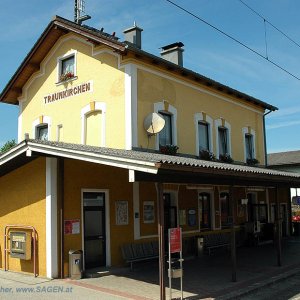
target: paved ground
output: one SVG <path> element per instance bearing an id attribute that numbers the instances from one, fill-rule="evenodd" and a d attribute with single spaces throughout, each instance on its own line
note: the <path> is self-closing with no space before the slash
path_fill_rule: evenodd
<path id="1" fill-rule="evenodd" d="M 185 260 L 184 265 L 184 299 L 191 299 L 259 299 L 261 291 L 274 290 L 274 296 L 267 296 L 267 298 L 276 298 L 276 288 L 286 279 L 287 286 L 282 287 L 280 299 L 289 299 L 284 296 L 288 297 L 300 279 L 300 238 L 293 238 L 283 243 L 283 267 L 277 267 L 276 251 L 273 244 L 247 248 L 239 248 L 237 252 L 237 282 L 231 282 L 231 266 L 229 253 L 225 251 L 218 251 L 211 256 L 203 256 L 195 259 Z M 157 262 L 137 263 L 133 272 L 126 268 L 113 269 L 97 278 L 87 278 L 79 280 L 51 280 L 13 273 L 0 271 L 0 299 L 90 299 L 117 300 L 121 299 L 144 300 L 159 300 L 158 269 Z M 174 283 L 173 298 L 180 298 L 179 285 L 179 280 L 175 279 Z M 294 290 L 295 295 L 300 292 L 299 288 Z M 166 287 L 167 300 L 170 292 Z M 269 287 L 264 290 L 264 286 Z"/>
<path id="2" fill-rule="evenodd" d="M 300 299 L 300 274 L 297 274 L 289 278 L 276 283 L 264 287 L 255 292 L 249 294 L 249 295 L 243 296 L 239 299 L 244 300 L 266 300 L 270 299 L 274 300 L 278 300 L 293 299 L 293 300 Z"/>

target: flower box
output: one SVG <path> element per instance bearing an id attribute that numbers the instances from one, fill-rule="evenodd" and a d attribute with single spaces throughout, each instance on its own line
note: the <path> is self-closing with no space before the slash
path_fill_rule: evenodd
<path id="1" fill-rule="evenodd" d="M 160 146 L 160 149 L 159 149 L 162 154 L 171 155 L 176 155 L 177 153 L 177 149 L 178 151 L 179 147 L 175 145 L 167 145 L 163 146 Z"/>
<path id="2" fill-rule="evenodd" d="M 60 78 L 60 82 L 65 81 L 71 79 L 75 77 L 73 73 L 72 72 L 68 72 L 64 74 L 61 74 Z"/>

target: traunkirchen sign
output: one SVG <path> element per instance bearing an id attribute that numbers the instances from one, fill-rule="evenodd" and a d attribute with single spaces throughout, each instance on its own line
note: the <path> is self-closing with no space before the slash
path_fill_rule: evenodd
<path id="1" fill-rule="evenodd" d="M 47 95 L 43 97 L 44 104 L 49 104 L 60 100 L 64 100 L 64 99 L 80 95 L 81 94 L 89 92 L 93 92 L 93 81 L 88 81 L 88 82 L 80 84 L 81 85 L 73 86 L 71 87 L 61 91 L 52 93 Z"/>

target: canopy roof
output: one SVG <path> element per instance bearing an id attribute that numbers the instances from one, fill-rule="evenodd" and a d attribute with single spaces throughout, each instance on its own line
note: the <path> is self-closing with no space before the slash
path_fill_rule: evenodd
<path id="1" fill-rule="evenodd" d="M 300 187 L 300 174 L 275 170 L 266 168 L 217 162 L 207 161 L 195 158 L 183 156 L 172 156 L 156 153 L 142 151 L 115 149 L 77 144 L 35 140 L 25 140 L 16 146 L 0 156 L 0 177 L 38 157 L 42 156 L 72 159 L 105 165 L 134 171 L 136 181 L 150 181 L 170 183 L 182 183 L 205 184 L 246 186 L 259 186 L 274 187 L 278 186 L 295 187 Z"/>

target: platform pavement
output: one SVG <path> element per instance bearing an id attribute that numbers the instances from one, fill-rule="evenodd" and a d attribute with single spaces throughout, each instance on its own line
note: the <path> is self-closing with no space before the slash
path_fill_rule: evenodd
<path id="1" fill-rule="evenodd" d="M 231 261 L 228 251 L 217 251 L 210 257 L 206 255 L 195 259 L 189 259 L 184 262 L 184 271 L 183 286 L 185 299 L 217 299 L 221 300 L 238 299 L 244 295 L 248 295 L 265 285 L 269 285 L 292 276 L 300 272 L 300 238 L 296 237 L 283 241 L 282 266 L 278 268 L 276 253 L 274 245 L 270 244 L 247 248 L 243 247 L 237 250 L 237 282 L 231 282 Z M 0 271 L 0 299 L 87 299 L 117 300 L 122 299 L 142 300 L 159 299 L 158 262 L 148 262 L 146 263 L 137 263 L 133 272 L 128 268 L 114 268 L 103 273 L 97 278 L 87 278 L 79 280 L 52 280 L 9 272 Z M 43 288 L 44 292 L 27 293 L 16 293 L 16 288 Z M 174 283 L 173 299 L 180 297 L 179 286 L 179 280 L 175 278 Z M 11 288 L 14 293 L 4 293 L 4 288 Z M 166 288 L 167 300 L 169 295 L 169 289 Z M 55 288 L 63 290 L 54 292 Z"/>

